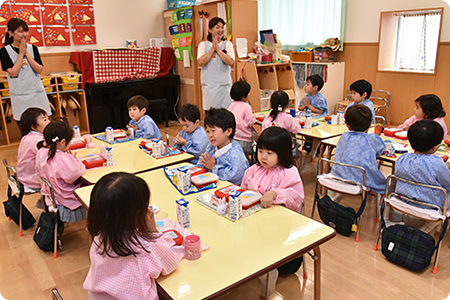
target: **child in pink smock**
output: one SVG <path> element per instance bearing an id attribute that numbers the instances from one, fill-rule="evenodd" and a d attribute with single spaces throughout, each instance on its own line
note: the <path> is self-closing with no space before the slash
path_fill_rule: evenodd
<path id="1" fill-rule="evenodd" d="M 253 126 L 256 121 L 256 117 L 253 115 L 252 108 L 248 103 L 248 95 L 250 91 L 251 87 L 246 81 L 241 79 L 234 83 L 231 89 L 230 94 L 231 98 L 235 101 L 227 108 L 234 114 L 236 121 L 236 130 L 234 138 L 242 147 L 247 158 L 251 157 L 253 153 L 252 144 Z"/>
<path id="2" fill-rule="evenodd" d="M 36 157 L 36 173 L 50 182 L 52 186 L 56 203 L 59 211 L 61 220 L 65 222 L 77 222 L 86 219 L 86 210 L 77 199 L 73 193 L 75 189 L 81 186 L 80 176 L 82 176 L 86 170 L 85 166 L 78 160 L 72 154 L 69 149 L 74 132 L 66 119 L 58 118 L 47 125 L 44 130 L 45 146 L 43 141 L 38 143 L 38 151 Z M 41 192 L 46 198 L 46 204 L 51 207 L 50 192 L 48 187 L 45 183 L 41 183 Z"/>
<path id="3" fill-rule="evenodd" d="M 37 144 L 44 139 L 43 133 L 44 129 L 50 121 L 44 109 L 32 107 L 34 108 L 29 108 L 21 115 L 20 124 L 22 133 L 25 134 L 22 138 L 19 146 L 17 158 L 17 164 L 16 168 L 19 181 L 23 184 L 26 192 L 34 192 L 40 190 L 41 182 L 39 177 L 36 173 L 35 168 L 36 155 L 38 151 Z"/>
<path id="4" fill-rule="evenodd" d="M 285 113 L 285 111 L 289 105 L 289 97 L 286 92 L 282 91 L 277 91 L 272 94 L 270 101 L 271 103 L 271 110 L 269 114 L 264 118 L 262 125 L 262 130 L 264 130 L 268 127 L 273 126 L 278 126 L 287 129 L 289 133 L 297 134 L 301 131 L 301 127 L 298 121 L 297 121 L 289 114 Z"/>
<path id="5" fill-rule="evenodd" d="M 155 223 L 153 211 L 149 208 L 150 191 L 146 181 L 132 174 L 121 172 L 115 172 L 102 177 L 92 189 L 87 225 L 88 230 L 93 240 L 90 250 L 90 257 L 91 265 L 83 286 L 88 292 L 88 299 L 140 299 L 151 300 L 158 299 L 157 289 L 155 279 L 162 275 L 167 275 L 176 269 L 182 257 L 173 251 L 174 241 L 167 235 L 160 234 Z"/>
<path id="6" fill-rule="evenodd" d="M 261 205 L 266 208 L 270 208 L 273 205 L 282 205 L 292 210 L 302 214 L 302 204 L 304 197 L 304 192 L 303 185 L 298 170 L 293 164 L 293 159 L 291 150 L 292 140 L 291 135 L 286 129 L 274 126 L 268 128 L 262 132 L 258 139 L 256 157 L 256 164 L 247 169 L 244 175 L 241 185 L 244 189 L 257 191 L 264 196 L 261 199 Z M 280 267 L 271 271 L 260 277 L 261 283 L 261 296 L 267 300 L 274 291 L 278 273 L 285 274 L 295 273 L 301 265 L 302 261 L 302 257 L 291 261 Z M 269 288 L 267 288 L 267 278 L 269 278 Z M 276 226 L 275 223 L 267 226 Z"/>
<path id="7" fill-rule="evenodd" d="M 414 102 L 415 104 L 414 111 L 414 115 L 408 119 L 401 125 L 397 128 L 407 131 L 411 125 L 420 120 L 424 119 L 428 119 L 433 120 L 439 123 L 442 127 L 444 131 L 443 139 L 445 139 L 448 133 L 446 124 L 444 118 L 446 114 L 441 101 L 437 95 L 431 94 L 420 95 Z"/>

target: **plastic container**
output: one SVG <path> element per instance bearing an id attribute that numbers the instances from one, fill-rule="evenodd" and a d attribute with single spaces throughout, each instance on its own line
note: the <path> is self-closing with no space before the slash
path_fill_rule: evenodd
<path id="1" fill-rule="evenodd" d="M 70 144 L 69 149 L 71 150 L 75 150 L 80 149 L 86 147 L 86 143 L 85 141 L 81 139 L 77 140 L 73 139 Z"/>
<path id="2" fill-rule="evenodd" d="M 395 133 L 402 131 L 402 129 L 394 128 L 388 128 L 383 131 L 383 132 L 386 137 L 394 137 Z"/>
<path id="3" fill-rule="evenodd" d="M 197 176 L 192 176 L 191 180 L 192 184 L 193 184 L 198 187 L 201 187 L 217 182 L 219 178 L 216 174 L 212 173 L 203 173 L 205 174 L 195 175 Z"/>
<path id="4" fill-rule="evenodd" d="M 106 127 L 105 132 L 106 140 L 108 143 L 112 143 L 114 140 L 114 132 L 112 127 Z"/>
<path id="5" fill-rule="evenodd" d="M 2 91 L 1 93 L 3 97 L 7 97 L 11 95 L 10 94 L 9 90 L 5 91 Z M 8 81 L 4 81 L 2 82 L 3 84 L 3 88 L 8 89 L 6 88 L 10 88 L 9 87 Z"/>
<path id="6" fill-rule="evenodd" d="M 106 162 L 108 167 L 111 167 L 115 165 L 115 161 L 114 160 L 112 147 L 108 146 L 110 147 L 106 147 Z"/>
<path id="7" fill-rule="evenodd" d="M 327 48 L 315 48 L 314 51 L 314 61 L 325 62 L 334 62 L 336 59 L 336 53 L 331 50 Z"/>
<path id="8" fill-rule="evenodd" d="M 237 191 L 244 192 L 245 190 L 245 189 L 237 185 L 231 185 L 224 187 L 215 191 L 214 194 L 219 198 L 226 198 L 227 201 L 229 197 L 229 193 L 233 191 Z"/>
<path id="9" fill-rule="evenodd" d="M 292 61 L 305 62 L 313 62 L 314 60 L 314 56 L 312 51 L 306 51 L 302 52 L 292 51 L 291 54 L 291 59 Z"/>
<path id="10" fill-rule="evenodd" d="M 242 204 L 242 209 L 245 210 L 246 210 L 255 205 L 259 203 L 262 196 L 261 194 L 255 191 L 248 190 L 248 191 L 243 192 L 240 196 Z"/>
<path id="11" fill-rule="evenodd" d="M 105 159 L 98 154 L 90 154 L 80 158 L 80 160 L 86 167 L 88 169 L 99 167 L 103 166 L 106 161 Z"/>
<path id="12" fill-rule="evenodd" d="M 79 84 L 76 83 L 80 82 L 81 75 L 66 75 L 68 76 L 63 76 L 59 77 L 59 80 L 60 82 L 65 84 L 61 86 L 63 91 L 68 90 L 74 90 L 79 88 Z M 67 83 L 73 83 L 71 84 L 66 84 Z"/>
<path id="13" fill-rule="evenodd" d="M 200 258 L 201 256 L 201 240 L 199 236 L 192 234 L 185 236 L 183 244 L 185 248 L 185 258 L 189 260 L 196 260 Z"/>
<path id="14" fill-rule="evenodd" d="M 54 87 L 52 86 L 47 86 L 51 84 L 52 77 L 51 79 L 51 77 L 47 77 L 45 78 L 41 78 L 41 80 L 44 86 L 46 92 L 52 92 Z"/>

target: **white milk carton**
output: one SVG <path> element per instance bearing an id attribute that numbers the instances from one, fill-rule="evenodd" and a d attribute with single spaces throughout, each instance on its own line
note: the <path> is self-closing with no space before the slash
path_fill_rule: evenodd
<path id="1" fill-rule="evenodd" d="M 180 225 L 184 228 L 189 228 L 190 226 L 190 215 L 189 202 L 183 198 L 182 199 L 176 200 L 177 216 L 177 220 Z"/>
<path id="2" fill-rule="evenodd" d="M 177 168 L 177 186 L 180 191 L 184 194 L 186 193 L 190 190 L 191 186 L 191 175 L 189 170 L 190 166 L 183 166 Z"/>
<path id="3" fill-rule="evenodd" d="M 242 193 L 239 191 L 233 191 L 229 193 L 229 212 L 230 218 L 232 221 L 236 221 L 240 219 L 242 216 L 242 202 L 241 197 L 240 197 Z"/>

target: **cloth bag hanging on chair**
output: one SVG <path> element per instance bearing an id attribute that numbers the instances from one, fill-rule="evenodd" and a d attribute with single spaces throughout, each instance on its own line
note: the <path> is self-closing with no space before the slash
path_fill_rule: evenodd
<path id="1" fill-rule="evenodd" d="M 60 220 L 59 211 L 53 212 L 48 211 L 47 205 L 45 211 L 41 214 L 34 236 L 34 240 L 41 250 L 46 251 L 54 251 L 54 233 L 55 223 L 58 227 L 57 234 L 58 242 L 61 237 L 63 233 L 64 229 L 64 223 Z"/>
<path id="2" fill-rule="evenodd" d="M 13 195 L 10 187 L 8 186 L 7 194 L 8 198 L 7 200 L 3 202 L 5 213 L 6 216 L 11 218 L 19 226 L 20 205 L 22 205 L 22 228 L 25 230 L 33 226 L 36 221 L 34 217 L 22 202 L 23 197 L 24 193 L 24 188 L 21 183 L 19 197 Z"/>

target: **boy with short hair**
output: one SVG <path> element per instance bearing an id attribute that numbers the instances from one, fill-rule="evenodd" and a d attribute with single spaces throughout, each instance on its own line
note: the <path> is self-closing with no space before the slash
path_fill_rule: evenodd
<path id="1" fill-rule="evenodd" d="M 236 128 L 235 139 L 242 147 L 244 151 L 248 158 L 251 158 L 253 153 L 253 148 L 252 144 L 253 138 L 253 126 L 256 122 L 256 118 L 253 114 L 251 106 L 248 103 L 248 95 L 250 91 L 251 87 L 245 80 L 240 79 L 234 83 L 230 91 L 230 95 L 234 102 L 227 109 L 234 114 L 236 122 Z"/>
<path id="2" fill-rule="evenodd" d="M 216 109 L 213 108 L 207 111 L 204 121 L 208 138 L 210 143 L 207 147 L 205 152 L 201 156 L 198 164 L 218 175 L 221 180 L 229 181 L 237 185 L 240 185 L 245 172 L 249 165 L 242 148 L 233 138 L 235 133 L 236 123 L 233 113 L 224 108 Z"/>
<path id="3" fill-rule="evenodd" d="M 182 126 L 183 130 L 178 133 L 174 140 L 173 144 L 176 149 L 182 150 L 187 153 L 194 155 L 195 158 L 190 162 L 197 163 L 199 158 L 202 153 L 204 153 L 208 144 L 208 139 L 206 133 L 204 129 L 200 124 L 200 112 L 199 108 L 195 105 L 191 104 L 184 104 L 180 109 L 178 113 L 178 120 Z"/>
<path id="4" fill-rule="evenodd" d="M 370 110 L 367 106 L 360 104 L 356 104 L 347 109 L 345 116 L 346 124 L 349 130 L 343 133 L 336 147 L 335 161 L 351 165 L 359 166 L 365 169 L 366 173 L 366 186 L 377 193 L 383 195 L 385 192 L 386 178 L 378 168 L 377 159 L 384 151 L 384 142 L 379 136 L 373 133 L 366 133 L 372 122 L 372 114 Z M 335 176 L 345 179 L 356 181 L 363 184 L 363 175 L 362 171 L 352 168 L 334 165 L 331 172 Z"/>
<path id="5" fill-rule="evenodd" d="M 315 74 L 310 76 L 306 78 L 306 84 L 304 88 L 307 94 L 300 102 L 298 109 L 301 111 L 308 111 L 319 114 L 328 115 L 328 106 L 326 98 L 319 92 L 324 85 L 324 81 L 320 75 Z"/>
<path id="6" fill-rule="evenodd" d="M 429 185 L 439 186 L 450 191 L 450 171 L 446 164 L 441 157 L 433 155 L 439 147 L 443 138 L 444 131 L 441 125 L 435 121 L 426 119 L 415 123 L 409 128 L 407 136 L 412 148 L 414 149 L 414 153 L 406 153 L 401 155 L 397 160 L 395 164 L 395 175 L 408 180 Z M 396 187 L 395 192 L 413 199 L 423 200 L 440 207 L 444 209 L 444 200 L 443 193 L 438 191 L 423 187 L 408 184 L 398 180 Z M 429 232 L 440 222 L 426 222 L 421 229 L 424 231 Z"/>
<path id="7" fill-rule="evenodd" d="M 370 110 L 372 114 L 372 121 L 375 125 L 375 114 L 373 102 L 370 99 L 370 98 L 372 91 L 372 85 L 367 81 L 363 79 L 353 82 L 350 86 L 350 90 L 352 93 L 352 98 L 353 102 L 348 105 L 346 109 L 346 110 L 350 107 L 356 104 L 362 104 L 368 107 Z"/>
<path id="8" fill-rule="evenodd" d="M 129 99 L 127 103 L 128 112 L 131 119 L 127 128 L 133 128 L 135 132 L 135 137 L 138 138 L 150 139 L 151 138 L 157 138 L 162 140 L 162 136 L 156 124 L 150 116 L 146 114 L 148 107 L 148 100 L 144 96 L 138 95 Z"/>

